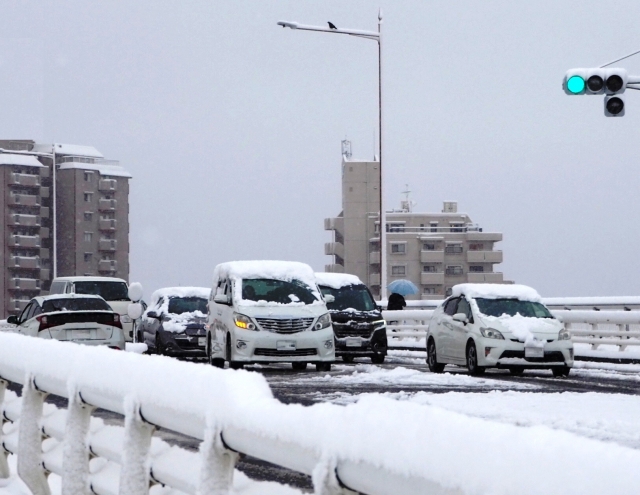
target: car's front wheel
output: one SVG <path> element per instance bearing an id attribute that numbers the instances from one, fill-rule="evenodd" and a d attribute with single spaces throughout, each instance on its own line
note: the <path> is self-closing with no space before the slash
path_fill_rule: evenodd
<path id="1" fill-rule="evenodd" d="M 353 363 L 355 358 L 354 356 L 350 355 L 344 355 L 343 354 L 342 359 L 345 363 Z"/>
<path id="2" fill-rule="evenodd" d="M 374 364 L 383 364 L 385 360 L 385 355 L 374 355 L 372 356 L 371 357 L 371 362 Z"/>
<path id="3" fill-rule="evenodd" d="M 306 370 L 307 366 L 307 363 L 305 362 L 293 362 L 292 365 L 293 370 L 296 370 L 301 371 Z"/>
<path id="4" fill-rule="evenodd" d="M 331 363 L 316 363 L 316 371 L 321 372 L 327 372 L 331 371 Z"/>
<path id="5" fill-rule="evenodd" d="M 218 368 L 224 368 L 224 359 L 220 358 L 214 358 L 213 355 L 212 347 L 211 343 L 211 339 L 209 336 L 207 339 L 207 355 L 210 365 L 211 365 Z"/>
<path id="6" fill-rule="evenodd" d="M 430 371 L 434 373 L 442 373 L 446 365 L 442 363 L 438 363 L 437 358 L 437 353 L 435 341 L 432 338 L 429 342 L 427 349 L 427 363 Z"/>
<path id="7" fill-rule="evenodd" d="M 229 368 L 232 369 L 242 369 L 243 367 L 243 363 L 232 361 L 232 357 L 231 338 L 230 334 L 227 335 L 226 344 L 226 354 L 227 360 L 229 363 Z"/>
<path id="8" fill-rule="evenodd" d="M 554 377 L 566 377 L 570 374 L 571 368 L 567 366 L 562 366 L 560 367 L 556 367 L 552 368 L 552 372 Z"/>
<path id="9" fill-rule="evenodd" d="M 472 341 L 468 343 L 466 351 L 466 356 L 467 366 L 470 374 L 476 376 L 481 375 L 485 372 L 485 368 L 478 365 L 478 359 L 477 350 L 474 342 Z"/>

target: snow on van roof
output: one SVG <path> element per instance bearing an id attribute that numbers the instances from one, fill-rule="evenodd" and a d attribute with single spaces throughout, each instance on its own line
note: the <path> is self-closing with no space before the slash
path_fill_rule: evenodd
<path id="1" fill-rule="evenodd" d="M 313 288 L 316 284 L 315 276 L 311 267 L 305 263 L 288 261 L 260 260 L 252 260 L 250 261 L 235 261 L 223 263 L 216 266 L 214 270 L 214 283 L 221 277 L 227 277 L 241 279 L 261 278 L 287 281 L 298 280 Z"/>
<path id="2" fill-rule="evenodd" d="M 338 289 L 342 287 L 353 285 L 360 285 L 364 283 L 355 275 L 343 273 L 336 273 L 316 272 L 315 274 L 318 285 L 330 287 L 334 289 Z"/>
<path id="3" fill-rule="evenodd" d="M 181 297 L 185 298 L 190 297 L 196 297 L 208 299 L 211 292 L 211 288 L 195 287 L 170 287 L 158 289 L 151 296 L 152 305 L 156 304 L 162 297 Z"/>
<path id="4" fill-rule="evenodd" d="M 81 282 L 85 281 L 96 282 L 122 282 L 127 283 L 124 279 L 112 277 L 90 276 L 69 276 L 65 277 L 56 277 L 52 282 L 62 281 Z"/>
<path id="5" fill-rule="evenodd" d="M 541 302 L 541 298 L 537 291 L 530 287 L 524 285 L 514 284 L 460 284 L 452 287 L 452 296 L 459 296 L 463 294 L 468 297 L 494 299 L 517 299 L 525 301 L 537 302 Z"/>

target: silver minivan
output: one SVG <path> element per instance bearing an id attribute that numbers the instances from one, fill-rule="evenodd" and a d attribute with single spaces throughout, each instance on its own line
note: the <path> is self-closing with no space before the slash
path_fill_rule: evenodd
<path id="1" fill-rule="evenodd" d="M 296 262 L 274 261 L 237 261 L 217 265 L 214 271 L 213 285 L 208 305 L 207 338 L 206 345 L 208 359 L 213 366 L 223 367 L 226 360 L 231 368 L 240 368 L 246 363 L 292 363 L 293 369 L 304 370 L 308 363 L 315 364 L 317 371 L 329 371 L 335 359 L 334 338 L 330 315 L 321 293 L 316 284 L 314 273 L 310 266 Z"/>

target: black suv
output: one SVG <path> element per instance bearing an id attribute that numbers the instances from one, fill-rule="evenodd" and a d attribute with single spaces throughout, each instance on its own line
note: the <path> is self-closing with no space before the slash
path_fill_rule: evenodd
<path id="1" fill-rule="evenodd" d="M 373 364 L 380 364 L 384 362 L 387 351 L 386 325 L 379 308 L 376 304 L 369 290 L 357 277 L 350 275 L 322 273 L 317 275 L 318 285 L 324 296 L 330 313 L 335 337 L 335 346 L 336 356 L 341 356 L 344 362 L 353 362 L 355 357 L 370 357 Z"/>

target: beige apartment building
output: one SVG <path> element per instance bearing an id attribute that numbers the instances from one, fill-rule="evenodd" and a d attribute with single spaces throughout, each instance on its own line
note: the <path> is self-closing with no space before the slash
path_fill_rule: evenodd
<path id="1" fill-rule="evenodd" d="M 129 280 L 129 210 L 128 199 L 130 174 L 114 160 L 105 160 L 103 155 L 93 147 L 61 144 L 42 144 L 29 140 L 0 140 L 0 207 L 4 222 L 0 223 L 2 243 L 2 273 L 0 277 L 1 319 L 21 311 L 30 299 L 48 290 L 54 274 L 53 211 L 53 197 L 55 189 L 57 230 L 57 276 L 93 275 L 98 276 L 113 276 Z"/>
<path id="2" fill-rule="evenodd" d="M 456 202 L 446 201 L 441 213 L 420 213 L 412 211 L 412 203 L 408 198 L 401 202 L 401 208 L 389 211 L 386 216 L 387 228 L 387 283 L 400 279 L 409 279 L 420 289 L 420 294 L 406 297 L 410 299 L 441 299 L 449 294 L 453 285 L 466 282 L 481 283 L 511 283 L 503 279 L 503 274 L 495 270 L 497 264 L 503 262 L 503 252 L 494 248 L 502 239 L 502 233 L 485 232 L 464 213 L 458 213 Z M 380 252 L 379 191 L 380 183 L 379 162 L 351 160 L 347 154 L 343 154 L 342 169 L 342 211 L 337 217 L 325 219 L 325 230 L 333 231 L 333 242 L 325 244 L 325 254 L 333 256 L 333 262 L 325 266 L 326 272 L 344 272 L 356 275 L 367 284 L 377 297 L 380 293 Z"/>

